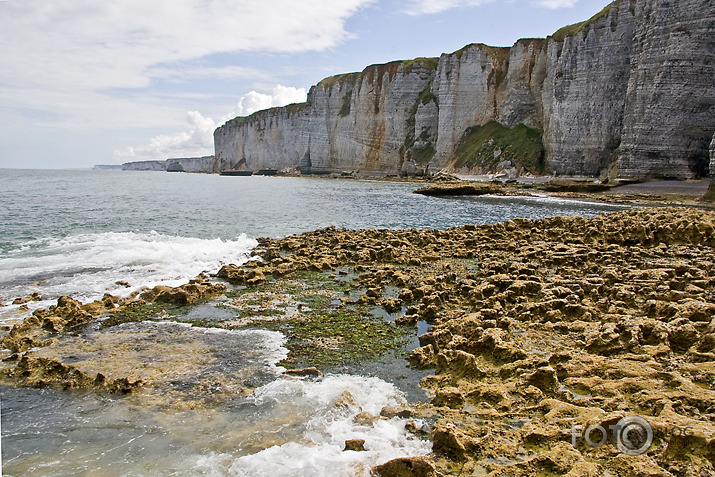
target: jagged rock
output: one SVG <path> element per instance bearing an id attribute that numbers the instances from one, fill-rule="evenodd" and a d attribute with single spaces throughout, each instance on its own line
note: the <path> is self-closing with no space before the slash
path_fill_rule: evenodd
<path id="1" fill-rule="evenodd" d="M 352 250 L 365 250 L 365 262 L 353 266 L 360 275 L 361 288 L 389 293 L 387 285 L 395 286 L 395 269 L 410 277 L 401 280 L 399 297 L 409 305 L 404 321 L 421 320 L 430 307 L 435 315 L 429 332 L 419 337 L 420 347 L 411 352 L 411 365 L 436 367 L 419 382 L 435 399 L 419 408 L 421 417 L 434 417 L 433 445 L 437 468 L 447 473 L 460 469 L 465 476 L 485 471 L 493 474 L 526 476 L 547 473 L 579 475 L 628 475 L 633 470 L 659 475 L 671 468 L 657 457 L 665 450 L 665 440 L 656 441 L 643 468 L 618 459 L 615 447 L 608 445 L 594 450 L 580 444 L 571 448 L 569 428 L 574 424 L 610 426 L 629 413 L 642 413 L 659 426 L 697 426 L 705 436 L 714 431 L 715 394 L 712 390 L 715 335 L 715 321 L 710 299 L 714 289 L 712 251 L 715 246 L 715 212 L 691 209 L 666 208 L 629 210 L 588 218 L 555 217 L 441 230 L 343 231 L 328 229 L 263 244 L 302 257 L 338 257 L 341 246 L 350 251 L 338 265 L 352 265 Z M 379 262 L 379 250 L 387 244 L 397 251 L 403 243 L 411 244 L 399 269 Z M 710 468 L 709 458 L 685 441 L 681 449 L 695 471 Z M 363 414 L 354 417 L 360 425 L 371 426 L 377 417 Z M 400 408 L 383 414 L 396 417 Z M 497 456 L 488 462 L 484 456 Z"/>
<path id="2" fill-rule="evenodd" d="M 460 350 L 449 350 L 439 353 L 436 357 L 436 373 L 440 374 L 447 373 L 456 378 L 467 377 L 471 379 L 482 379 L 487 374 L 479 366 L 474 355 Z"/>
<path id="3" fill-rule="evenodd" d="M 221 283 L 217 284 L 205 283 L 189 283 L 176 288 L 159 285 L 148 291 L 141 294 L 142 299 L 149 302 L 162 303 L 167 303 L 179 305 L 186 305 L 226 292 L 226 286 Z"/>
<path id="4" fill-rule="evenodd" d="M 436 428 L 433 434 L 433 453 L 439 456 L 443 456 L 455 461 L 465 461 L 467 453 L 464 441 L 464 436 L 452 425 L 447 425 Z"/>
<path id="5" fill-rule="evenodd" d="M 142 380 L 129 376 L 118 379 L 109 379 L 99 372 L 93 376 L 87 374 L 71 365 L 64 364 L 56 360 L 44 358 L 35 358 L 25 355 L 20 359 L 15 368 L 8 371 L 12 377 L 17 377 L 23 385 L 35 387 L 55 386 L 65 389 L 87 389 L 102 390 L 113 393 L 127 393 L 142 385 Z"/>
<path id="6" fill-rule="evenodd" d="M 290 376 L 295 376 L 306 377 L 304 376 L 313 377 L 317 377 L 322 376 L 322 372 L 317 369 L 318 368 L 312 367 L 300 369 L 288 369 L 283 373 Z"/>
<path id="7" fill-rule="evenodd" d="M 245 271 L 240 267 L 236 265 L 232 264 L 228 264 L 221 267 L 221 269 L 217 272 L 216 276 L 233 282 L 242 283 L 245 281 Z"/>
<path id="8" fill-rule="evenodd" d="M 552 366 L 545 366 L 537 369 L 526 377 L 526 382 L 546 392 L 555 390 L 558 386 L 559 383 L 556 371 Z"/>
<path id="9" fill-rule="evenodd" d="M 381 418 L 373 415 L 366 411 L 363 411 L 354 416 L 353 420 L 356 424 L 364 426 L 371 426 Z"/>
<path id="10" fill-rule="evenodd" d="M 11 303 L 14 305 L 20 305 L 35 301 L 39 301 L 42 299 L 41 298 L 37 292 L 35 292 L 27 296 L 21 298 L 17 298 Z"/>
<path id="11" fill-rule="evenodd" d="M 434 406 L 444 406 L 456 409 L 462 408 L 465 402 L 464 396 L 458 388 L 450 387 L 446 388 L 440 388 L 437 392 L 436 396 L 431 401 Z"/>
<path id="12" fill-rule="evenodd" d="M 341 395 L 338 399 L 335 404 L 336 407 L 340 407 L 349 408 L 351 407 L 356 408 L 360 408 L 359 404 L 356 401 L 354 397 L 350 392 L 346 390 Z"/>
<path id="13" fill-rule="evenodd" d="M 400 325 L 411 326 L 415 326 L 419 320 L 420 316 L 416 314 L 409 315 L 400 315 L 395 319 L 395 323 Z"/>
<path id="14" fill-rule="evenodd" d="M 429 458 L 421 456 L 419 457 L 407 457 L 395 459 L 381 465 L 377 466 L 372 469 L 373 474 L 380 477 L 437 477 L 442 474 L 438 473 L 434 464 Z"/>
<path id="15" fill-rule="evenodd" d="M 390 419 L 396 417 L 404 418 L 408 418 L 413 416 L 413 411 L 409 409 L 395 407 L 393 406 L 386 406 L 381 409 L 380 416 Z"/>
<path id="16" fill-rule="evenodd" d="M 61 332 L 68 328 L 81 325 L 86 323 L 93 319 L 93 315 L 89 312 L 83 309 L 82 304 L 78 301 L 67 296 L 63 296 L 58 299 L 57 305 L 50 306 L 47 310 L 35 310 L 34 315 L 42 319 L 42 327 L 48 331 L 57 332 Z"/>
<path id="17" fill-rule="evenodd" d="M 433 365 L 434 356 L 434 352 L 431 343 L 429 345 L 417 348 L 411 352 L 409 358 L 409 362 L 414 366 L 421 368 L 429 367 Z"/>
<path id="18" fill-rule="evenodd" d="M 401 310 L 402 306 L 402 300 L 392 297 L 385 297 L 381 302 L 381 304 L 386 311 L 392 313 Z"/>
<path id="19" fill-rule="evenodd" d="M 419 427 L 418 427 L 416 422 L 413 420 L 408 420 L 405 424 L 405 430 L 416 436 L 421 437 L 427 437 L 428 433 L 424 425 Z"/>
<path id="20" fill-rule="evenodd" d="M 363 439 L 350 439 L 345 441 L 345 446 L 343 451 L 355 451 L 362 452 L 366 451 L 365 446 L 364 448 L 365 440 Z"/>
<path id="21" fill-rule="evenodd" d="M 698 350 L 701 352 L 706 353 L 715 351 L 715 334 L 711 333 L 706 335 L 702 338 L 700 343 L 698 346 Z"/>
<path id="22" fill-rule="evenodd" d="M 683 352 L 690 348 L 692 346 L 697 343 L 699 334 L 696 328 L 691 323 L 683 323 L 672 327 L 668 334 L 668 341 L 672 349 L 676 351 Z"/>

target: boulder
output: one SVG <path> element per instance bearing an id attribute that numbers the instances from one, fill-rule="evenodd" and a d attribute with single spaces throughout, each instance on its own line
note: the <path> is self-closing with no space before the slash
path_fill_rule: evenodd
<path id="1" fill-rule="evenodd" d="M 372 469 L 373 474 L 379 477 L 436 477 L 439 475 L 433 462 L 428 457 L 422 456 L 416 457 L 405 457 L 392 460 L 384 464 L 377 466 Z"/>

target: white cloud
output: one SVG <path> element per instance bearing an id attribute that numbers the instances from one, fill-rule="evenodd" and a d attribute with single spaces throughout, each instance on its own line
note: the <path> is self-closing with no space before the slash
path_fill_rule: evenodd
<path id="1" fill-rule="evenodd" d="M 186 118 L 189 130 L 172 134 L 154 136 L 146 145 L 128 147 L 114 151 L 114 160 L 119 161 L 160 160 L 176 157 L 193 157 L 213 154 L 213 132 L 219 125 L 236 116 L 246 116 L 263 109 L 282 106 L 306 100 L 306 92 L 304 88 L 298 88 L 276 85 L 269 94 L 252 91 L 241 97 L 238 102 L 236 111 L 227 114 L 217 121 L 196 111 L 188 112 Z"/>
<path id="2" fill-rule="evenodd" d="M 122 108 L 126 98 L 117 92 L 128 90 L 142 91 L 162 79 L 186 78 L 204 78 L 214 74 L 221 78 L 247 77 L 252 71 L 238 66 L 216 69 L 211 66 L 182 69 L 190 61 L 228 52 L 285 52 L 322 51 L 336 46 L 350 37 L 344 23 L 361 8 L 376 0 L 260 0 L 125 0 L 109 2 L 90 0 L 25 0 L 0 3 L 0 83 L 4 92 L 0 96 L 0 108 L 24 108 L 51 111 L 68 125 L 75 122 L 80 129 L 88 123 L 105 125 L 107 112 Z M 145 122 L 150 108 L 139 108 Z M 158 115 L 155 126 L 166 117 Z M 147 106 L 154 99 L 143 99 Z"/>
<path id="3" fill-rule="evenodd" d="M 407 13 L 414 15 L 431 14 L 438 13 L 460 7 L 469 7 L 478 6 L 495 1 L 493 0 L 413 0 Z"/>
<path id="4" fill-rule="evenodd" d="M 550 9 L 569 8 L 575 6 L 578 0 L 537 0 L 539 1 L 532 2 L 537 6 Z"/>
<path id="5" fill-rule="evenodd" d="M 494 2 L 495 0 L 411 0 L 409 11 L 406 12 L 413 15 L 434 14 L 460 7 L 475 7 Z M 553 9 L 573 7 L 579 0 L 531 0 L 531 4 L 538 7 Z M 505 3 L 513 3 L 513 0 L 499 0 Z"/>
<path id="6" fill-rule="evenodd" d="M 172 134 L 154 136 L 149 143 L 141 146 L 131 146 L 114 152 L 115 160 L 131 161 L 142 160 L 162 160 L 175 157 L 192 157 L 212 154 L 213 148 L 213 133 L 217 125 L 214 120 L 196 111 L 189 111 L 187 115 L 188 131 Z"/>
<path id="7" fill-rule="evenodd" d="M 293 103 L 306 102 L 306 90 L 302 88 L 287 87 L 280 85 L 276 85 L 270 94 L 265 94 L 254 91 L 252 91 L 241 97 L 238 102 L 237 116 L 247 116 L 257 111 L 274 107 L 282 106 Z"/>
<path id="8" fill-rule="evenodd" d="M 148 74 L 153 78 L 169 79 L 177 81 L 183 81 L 197 79 L 218 79 L 225 80 L 249 78 L 253 79 L 260 78 L 268 79 L 265 73 L 253 68 L 229 65 L 221 67 L 201 66 L 189 66 L 161 67 L 151 68 Z"/>

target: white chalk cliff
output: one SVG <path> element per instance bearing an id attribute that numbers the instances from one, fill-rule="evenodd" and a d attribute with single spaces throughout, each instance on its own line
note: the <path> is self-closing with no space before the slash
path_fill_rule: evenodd
<path id="1" fill-rule="evenodd" d="M 310 89 L 306 103 L 271 109 L 229 121 L 215 131 L 215 159 L 212 171 L 275 169 L 320 173 L 350 171 L 363 175 L 392 175 L 455 170 L 466 172 L 487 172 L 506 167 L 533 172 L 569 175 L 690 178 L 707 175 L 710 160 L 709 147 L 715 131 L 715 3 L 711 0 L 617 0 L 587 22 L 563 28 L 548 38 L 519 40 L 511 49 L 475 44 L 442 56 L 370 66 L 362 72 L 329 77 Z"/>

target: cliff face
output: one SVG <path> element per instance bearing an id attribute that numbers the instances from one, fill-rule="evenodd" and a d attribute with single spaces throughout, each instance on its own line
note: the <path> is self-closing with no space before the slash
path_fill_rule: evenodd
<path id="1" fill-rule="evenodd" d="M 678 177 L 702 176 L 707 174 L 708 162 L 708 144 L 715 128 L 715 3 L 711 0 L 658 1 L 636 2 L 634 9 L 638 24 L 634 38 L 622 143 L 619 159 L 619 168 L 625 175 L 674 175 Z"/>
<path id="2" fill-rule="evenodd" d="M 165 171 L 198 172 L 216 172 L 219 170 L 214 156 L 203 156 L 205 157 L 187 158 L 174 158 L 163 161 L 139 161 L 124 163 L 121 167 L 122 170 L 129 171 Z"/>
<path id="3" fill-rule="evenodd" d="M 470 45 L 451 55 L 442 55 L 433 87 L 439 108 L 436 166 L 440 168 L 449 167 L 453 163 L 454 153 L 467 128 L 483 125 L 494 120 L 507 127 L 523 124 L 533 128 L 542 129 L 542 110 L 540 92 L 545 73 L 544 40 L 521 40 L 512 48 L 496 48 L 483 45 Z"/>
<path id="4" fill-rule="evenodd" d="M 306 103 L 273 109 L 230 121 L 215 131 L 216 169 L 288 169 L 314 173 L 352 171 L 365 175 L 410 174 L 443 169 L 465 172 L 489 172 L 500 167 L 572 175 L 663 176 L 685 178 L 708 174 L 709 146 L 715 127 L 715 6 L 711 0 L 617 0 L 589 21 L 563 28 L 547 39 L 519 40 L 511 49 L 472 45 L 442 57 L 372 66 L 362 72 L 328 78 L 312 88 Z M 533 151 L 536 142 L 543 152 Z M 540 132 L 541 142 L 533 140 Z"/>
<path id="5" fill-rule="evenodd" d="M 135 161 L 125 163 L 121 166 L 123 171 L 166 171 L 165 161 Z"/>
<path id="6" fill-rule="evenodd" d="M 177 167 L 184 172 L 212 172 L 216 171 L 215 156 L 202 156 L 204 157 L 184 158 L 177 158 L 167 159 L 165 162 L 166 169 L 170 170 Z"/>
<path id="7" fill-rule="evenodd" d="M 363 72 L 328 78 L 310 89 L 307 103 L 262 111 L 245 118 L 237 118 L 217 129 L 214 135 L 217 161 L 219 169 L 296 169 L 313 173 L 356 171 L 369 175 L 376 175 L 408 169 L 414 148 L 429 148 L 429 134 L 436 135 L 436 106 L 420 103 L 420 95 L 428 89 L 434 73 L 430 67 L 437 62 L 424 59 L 411 62 L 397 62 L 369 67 Z M 416 129 L 420 130 L 414 139 Z"/>
<path id="8" fill-rule="evenodd" d="M 549 39 L 547 50 L 547 76 L 544 82 L 542 93 L 544 108 L 544 142 L 548 157 L 549 169 L 554 173 L 572 175 L 596 175 L 609 167 L 620 144 L 623 122 L 623 114 L 628 86 L 630 60 L 635 23 L 628 1 L 621 1 L 611 5 L 597 18 L 587 23 L 562 30 Z"/>

